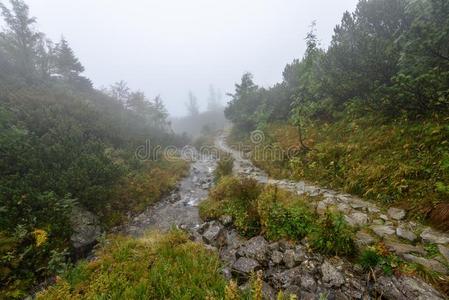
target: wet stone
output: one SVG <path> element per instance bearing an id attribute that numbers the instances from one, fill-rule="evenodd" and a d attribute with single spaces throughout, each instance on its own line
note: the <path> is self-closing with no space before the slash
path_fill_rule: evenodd
<path id="1" fill-rule="evenodd" d="M 370 228 L 375 234 L 381 237 L 389 236 L 395 234 L 395 230 L 392 226 L 382 225 L 374 225 L 370 226 Z"/>
<path id="2" fill-rule="evenodd" d="M 217 225 L 212 225 L 204 232 L 203 237 L 204 241 L 209 244 L 212 244 L 216 242 L 222 232 L 223 228 L 221 226 Z"/>
<path id="3" fill-rule="evenodd" d="M 435 231 L 430 228 L 426 228 L 420 235 L 423 241 L 429 243 L 441 244 L 445 244 L 449 243 L 449 235 L 447 234 Z"/>
<path id="4" fill-rule="evenodd" d="M 286 267 L 289 268 L 293 268 L 295 265 L 296 264 L 295 259 L 295 251 L 290 249 L 288 250 L 286 250 L 283 257 L 283 261 Z"/>
<path id="5" fill-rule="evenodd" d="M 422 257 L 415 256 L 411 254 L 404 254 L 403 256 L 405 260 L 406 260 L 413 263 L 417 263 L 422 265 L 433 271 L 444 274 L 449 274 L 448 270 L 444 265 L 437 261 L 433 259 L 429 259 Z"/>
<path id="6" fill-rule="evenodd" d="M 406 213 L 404 209 L 392 208 L 394 207 L 390 208 L 389 207 L 387 214 L 393 219 L 397 220 L 401 220 L 405 217 Z"/>
<path id="7" fill-rule="evenodd" d="M 271 261 L 276 265 L 280 264 L 283 260 L 283 254 L 279 251 L 275 250 L 275 252 L 274 250 L 271 256 Z"/>
<path id="8" fill-rule="evenodd" d="M 361 248 L 371 245 L 375 242 L 375 239 L 369 234 L 363 231 L 358 231 L 356 234 L 356 244 Z"/>
<path id="9" fill-rule="evenodd" d="M 241 274 L 247 275 L 254 271 L 261 266 L 259 264 L 256 260 L 250 258 L 244 257 L 240 257 L 233 265 L 233 270 L 238 273 Z"/>
<path id="10" fill-rule="evenodd" d="M 266 260 L 266 256 L 268 251 L 268 242 L 261 236 L 256 236 L 245 243 L 239 250 L 239 255 L 249 257 L 247 258 L 252 258 L 262 263 Z"/>
<path id="11" fill-rule="evenodd" d="M 416 234 L 415 234 L 411 231 L 401 226 L 396 229 L 396 235 L 401 238 L 408 240 L 412 242 L 413 242 L 418 239 L 417 238 Z"/>
<path id="12" fill-rule="evenodd" d="M 415 246 L 408 244 L 401 243 L 389 240 L 385 240 L 385 244 L 389 249 L 389 250 L 394 252 L 399 255 L 411 253 L 417 253 L 423 255 L 427 254 L 423 247 L 419 245 Z"/>
<path id="13" fill-rule="evenodd" d="M 310 274 L 306 273 L 301 275 L 301 288 L 309 292 L 315 292 L 317 287 L 317 284 L 314 278 Z"/>
<path id="14" fill-rule="evenodd" d="M 322 280 L 330 286 L 333 287 L 339 287 L 345 283 L 345 280 L 342 274 L 337 269 L 337 268 L 327 261 L 326 261 L 322 264 L 321 268 L 322 276 L 323 274 Z"/>

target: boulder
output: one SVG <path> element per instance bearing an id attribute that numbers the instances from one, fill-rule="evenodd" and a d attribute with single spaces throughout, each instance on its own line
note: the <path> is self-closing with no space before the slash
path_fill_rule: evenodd
<path id="1" fill-rule="evenodd" d="M 267 259 L 267 255 L 269 247 L 268 246 L 268 242 L 261 236 L 256 236 L 247 241 L 239 250 L 238 253 L 241 256 L 243 256 L 254 259 L 261 263 L 265 263 Z"/>
<path id="2" fill-rule="evenodd" d="M 355 212 L 346 217 L 345 215 L 345 219 L 348 223 L 350 225 L 354 227 L 358 226 L 362 226 L 368 223 L 368 219 L 369 221 L 367 214 L 360 212 Z"/>
<path id="3" fill-rule="evenodd" d="M 210 244 L 216 245 L 225 243 L 223 242 L 225 241 L 220 241 L 223 234 L 223 227 L 219 225 L 215 224 L 217 225 L 212 225 L 208 228 L 207 228 L 203 234 L 203 239 L 205 243 Z"/>
<path id="4" fill-rule="evenodd" d="M 280 264 L 283 260 L 283 256 L 282 252 L 276 250 L 274 251 L 273 252 L 271 256 L 271 261 L 276 265 Z"/>
<path id="5" fill-rule="evenodd" d="M 401 255 L 411 253 L 417 253 L 422 255 L 426 255 L 426 252 L 423 247 L 419 245 L 415 246 L 394 241 L 390 240 L 386 240 L 385 243 L 386 247 L 391 251 L 397 253 L 395 254 Z"/>
<path id="6" fill-rule="evenodd" d="M 92 213 L 84 209 L 79 207 L 73 208 L 70 220 L 73 231 L 71 238 L 71 243 L 75 249 L 81 249 L 89 246 L 96 243 L 97 239 L 101 236 L 102 232 L 98 218 Z"/>
<path id="7" fill-rule="evenodd" d="M 299 286 L 301 282 L 300 283 L 300 279 L 302 275 L 302 271 L 300 267 L 296 267 L 282 272 L 278 272 L 273 274 L 271 279 L 275 288 L 279 290 L 284 289 L 289 286 L 294 285 L 295 285 Z"/>
<path id="8" fill-rule="evenodd" d="M 375 242 L 375 239 L 369 234 L 364 231 L 358 231 L 356 234 L 356 239 L 355 241 L 357 245 L 361 248 L 371 245 Z"/>
<path id="9" fill-rule="evenodd" d="M 325 283 L 331 287 L 339 287 L 345 283 L 345 280 L 343 276 L 337 269 L 337 268 L 327 261 L 325 261 L 321 266 L 322 279 L 324 283 Z"/>
<path id="10" fill-rule="evenodd" d="M 449 270 L 442 264 L 436 260 L 432 259 L 429 259 L 422 257 L 415 256 L 411 254 L 404 254 L 403 257 L 406 260 L 413 263 L 417 263 L 422 265 L 429 269 L 430 270 L 435 271 L 439 273 L 447 275 L 448 273 L 449 275 Z"/>
<path id="11" fill-rule="evenodd" d="M 306 273 L 302 275 L 300 280 L 301 282 L 301 288 L 309 292 L 315 292 L 317 287 L 317 284 L 314 278 L 309 274 Z"/>
<path id="12" fill-rule="evenodd" d="M 426 283 L 420 279 L 413 277 L 403 275 L 398 277 L 394 276 L 382 276 L 377 279 L 374 285 L 374 289 L 376 290 L 378 294 L 383 296 L 384 299 L 399 300 L 417 299 L 424 300 L 441 300 L 445 298 L 442 295 L 430 285 Z"/>
<path id="13" fill-rule="evenodd" d="M 396 235 L 399 237 L 410 241 L 413 242 L 417 240 L 417 236 L 410 230 L 409 230 L 402 226 L 401 226 L 397 228 L 396 229 Z"/>
<path id="14" fill-rule="evenodd" d="M 375 234 L 381 237 L 390 236 L 396 233 L 395 229 L 392 226 L 384 225 L 374 225 L 370 226 L 370 228 Z"/>
<path id="15" fill-rule="evenodd" d="M 391 218 L 397 220 L 401 220 L 405 218 L 406 213 L 404 209 L 393 208 L 393 207 L 388 209 L 387 213 Z"/>
<path id="16" fill-rule="evenodd" d="M 287 268 L 291 268 L 295 267 L 296 263 L 295 258 L 295 251 L 291 249 L 287 250 L 286 250 L 283 256 L 283 261 L 285 265 Z"/>
<path id="17" fill-rule="evenodd" d="M 447 234 L 432 230 L 431 228 L 426 228 L 421 234 L 420 236 L 424 242 L 429 243 L 441 244 L 445 244 L 449 243 L 449 235 Z"/>
<path id="18" fill-rule="evenodd" d="M 249 258 L 245 257 L 241 257 L 233 264 L 232 269 L 239 274 L 243 275 L 247 275 L 256 270 L 260 267 L 260 265 L 256 260 Z"/>

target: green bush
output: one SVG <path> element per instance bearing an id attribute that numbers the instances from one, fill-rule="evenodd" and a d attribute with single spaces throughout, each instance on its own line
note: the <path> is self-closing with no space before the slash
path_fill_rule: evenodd
<path id="1" fill-rule="evenodd" d="M 312 248 L 327 255 L 344 255 L 349 256 L 354 254 L 356 249 L 354 241 L 354 232 L 344 219 L 343 215 L 340 213 L 335 213 L 328 210 L 323 217 L 317 223 L 310 237 Z"/>
<path id="2" fill-rule="evenodd" d="M 274 186 L 267 186 L 257 199 L 258 211 L 263 232 L 264 232 L 268 239 L 273 240 L 284 238 L 299 240 L 307 235 L 313 225 L 314 216 L 309 207 L 307 207 L 303 200 L 289 192 L 281 190 Z"/>

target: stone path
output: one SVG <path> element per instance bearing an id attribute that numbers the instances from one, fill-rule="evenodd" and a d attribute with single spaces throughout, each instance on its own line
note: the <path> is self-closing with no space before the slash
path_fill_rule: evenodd
<path id="1" fill-rule="evenodd" d="M 315 200 L 309 204 L 321 215 L 328 209 L 333 209 L 343 213 L 347 222 L 353 227 L 357 228 L 357 243 L 361 246 L 371 245 L 377 241 L 383 239 L 390 250 L 410 262 L 422 264 L 433 270 L 446 275 L 449 274 L 449 234 L 443 233 L 421 225 L 415 222 L 405 220 L 406 213 L 403 209 L 391 208 L 385 211 L 374 204 L 351 195 L 315 186 L 302 181 L 280 180 L 270 179 L 265 172 L 257 168 L 239 152 L 229 147 L 225 142 L 225 135 L 221 135 L 216 143 L 217 147 L 232 154 L 235 160 L 235 171 L 237 175 L 251 177 L 262 183 L 272 184 L 300 195 L 307 194 Z M 440 253 L 431 258 L 426 257 L 429 253 L 425 250 L 424 245 L 433 244 Z"/>
<path id="2" fill-rule="evenodd" d="M 128 224 L 117 229 L 117 231 L 135 236 L 139 236 L 146 231 L 156 229 L 164 231 L 168 230 L 173 226 L 189 228 L 193 228 L 198 226 L 202 223 L 200 219 L 197 206 L 202 199 L 206 198 L 213 181 L 213 170 L 215 169 L 216 159 L 212 157 L 197 157 L 191 166 L 189 174 L 180 182 L 175 190 L 169 195 L 154 205 L 150 206 L 147 210 L 137 216 Z"/>

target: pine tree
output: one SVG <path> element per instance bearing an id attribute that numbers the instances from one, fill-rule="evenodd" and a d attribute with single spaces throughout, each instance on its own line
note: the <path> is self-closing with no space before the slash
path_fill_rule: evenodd
<path id="1" fill-rule="evenodd" d="M 60 42 L 56 45 L 55 50 L 55 70 L 57 74 L 61 75 L 64 79 L 69 80 L 74 79 L 80 76 L 80 73 L 84 72 L 84 68 L 76 56 L 66 40 L 62 37 Z"/>

